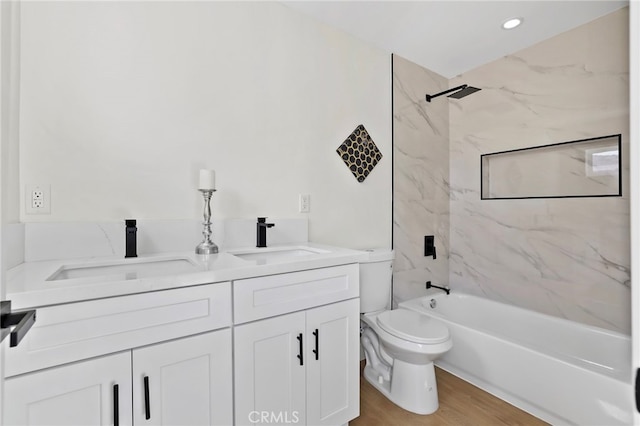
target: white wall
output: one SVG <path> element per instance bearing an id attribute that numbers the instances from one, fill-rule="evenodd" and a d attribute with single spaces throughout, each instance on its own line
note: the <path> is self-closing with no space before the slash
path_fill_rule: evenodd
<path id="1" fill-rule="evenodd" d="M 389 55 L 337 30 L 319 24 L 275 2 L 225 2 L 27 2 L 22 6 L 21 43 L 20 179 L 22 193 L 26 184 L 51 184 L 51 215 L 25 215 L 23 195 L 20 219 L 25 222 L 50 221 L 114 221 L 125 217 L 160 220 L 201 218 L 202 200 L 196 189 L 199 168 L 216 169 L 218 192 L 214 195 L 213 218 L 298 217 L 298 193 L 310 193 L 309 235 L 312 241 L 356 248 L 391 245 L 391 83 Z M 334 151 L 359 123 L 365 126 L 385 157 L 363 183 L 358 183 Z"/>
<path id="2" fill-rule="evenodd" d="M 1 2 L 0 7 L 0 251 L 0 300 L 6 300 L 5 278 L 8 267 L 7 254 L 12 248 L 8 246 L 7 223 L 17 220 L 17 204 L 14 199 L 17 195 L 17 167 L 12 163 L 17 163 L 17 141 L 14 137 L 14 117 L 11 113 L 15 98 L 12 84 L 14 75 L 15 65 L 12 60 L 14 53 L 16 21 L 18 10 L 12 2 Z M 4 398 L 4 352 L 6 345 L 2 344 L 0 348 L 0 412 L 3 412 Z M 9 329 L 2 329 L 0 339 L 5 337 Z"/>
<path id="3" fill-rule="evenodd" d="M 20 212 L 19 179 L 19 141 L 18 134 L 19 86 L 19 26 L 20 4 L 16 2 L 3 2 L 0 8 L 0 157 L 0 221 L 1 231 L 0 244 L 2 252 L 0 270 L 0 281 L 3 281 L 5 271 L 24 261 L 24 230 L 19 221 Z M 4 294 L 0 283 L 0 299 L 4 299 Z"/>
<path id="4" fill-rule="evenodd" d="M 2 5 L 2 32 L 0 38 L 1 47 L 0 51 L 2 96 L 1 116 L 2 168 L 1 190 L 2 194 L 2 215 L 5 223 L 14 223 L 19 221 L 19 159 L 18 118 L 19 96 L 19 3 L 10 2 Z"/>

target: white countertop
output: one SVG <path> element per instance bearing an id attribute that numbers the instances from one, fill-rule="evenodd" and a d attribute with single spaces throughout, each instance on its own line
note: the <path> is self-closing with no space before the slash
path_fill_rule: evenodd
<path id="1" fill-rule="evenodd" d="M 242 279 L 361 262 L 368 258 L 368 252 L 308 243 L 282 246 L 274 246 L 263 249 L 247 248 L 246 251 L 262 251 L 277 250 L 282 248 L 317 249 L 323 252 L 302 256 L 276 258 L 267 260 L 247 260 L 230 254 L 245 250 L 236 249 L 212 255 L 197 255 L 192 252 L 167 253 L 124 259 L 117 257 L 108 257 L 27 262 L 9 270 L 7 274 L 7 299 L 12 301 L 12 308 L 18 310 L 30 309 L 52 305 L 131 294 Z M 184 258 L 191 266 L 191 271 L 139 277 L 135 274 L 125 273 L 55 280 L 51 280 L 52 276 L 63 268 L 83 268 L 92 266 L 109 265 L 115 262 L 122 264 L 132 264 Z"/>

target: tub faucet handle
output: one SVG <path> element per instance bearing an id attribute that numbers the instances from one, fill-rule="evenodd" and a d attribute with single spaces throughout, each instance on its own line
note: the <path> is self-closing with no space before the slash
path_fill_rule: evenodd
<path id="1" fill-rule="evenodd" d="M 424 237 L 424 256 L 427 257 L 432 256 L 434 260 L 435 258 L 436 260 L 436 255 L 435 238 L 433 235 L 429 235 Z"/>

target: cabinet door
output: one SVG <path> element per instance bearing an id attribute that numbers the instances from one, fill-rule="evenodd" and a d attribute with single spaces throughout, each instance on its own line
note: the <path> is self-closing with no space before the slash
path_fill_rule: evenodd
<path id="1" fill-rule="evenodd" d="M 307 425 L 332 425 L 345 424 L 359 415 L 359 299 L 352 299 L 347 301 L 333 304 L 307 311 L 307 352 L 309 361 L 307 367 Z"/>
<path id="2" fill-rule="evenodd" d="M 271 424 L 305 424 L 305 368 L 308 360 L 304 352 L 304 340 L 309 336 L 304 336 L 305 324 L 305 312 L 298 312 L 234 327 L 235 385 L 235 421 L 238 426 L 254 423 Z"/>
<path id="3" fill-rule="evenodd" d="M 138 425 L 230 425 L 232 421 L 232 387 L 231 334 L 230 328 L 133 350 L 133 401 L 134 423 Z"/>
<path id="4" fill-rule="evenodd" d="M 131 425 L 131 352 L 127 351 L 122 353 L 57 367 L 7 379 L 5 383 L 5 399 L 3 419 L 5 425 L 76 425 L 80 426 L 99 425 Z"/>

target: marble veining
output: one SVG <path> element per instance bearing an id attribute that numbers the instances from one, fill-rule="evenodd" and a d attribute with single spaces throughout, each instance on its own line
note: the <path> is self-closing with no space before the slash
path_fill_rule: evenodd
<path id="1" fill-rule="evenodd" d="M 630 333 L 630 256 L 628 131 L 629 127 L 628 22 L 628 9 L 624 8 L 585 25 L 468 72 L 451 81 L 451 86 L 469 82 L 483 90 L 458 102 L 450 102 L 450 156 L 451 224 L 450 287 L 556 316 L 625 333 Z M 614 134 L 622 134 L 622 197 L 503 200 L 480 200 L 480 154 Z"/>
<path id="2" fill-rule="evenodd" d="M 13 223 L 3 226 L 2 243 L 3 256 L 2 258 L 4 263 L 3 267 L 7 270 L 12 268 L 24 262 L 25 250 L 25 227 L 23 223 Z"/>
<path id="3" fill-rule="evenodd" d="M 471 71 L 450 81 L 394 55 L 394 247 L 396 254 L 394 269 L 394 299 L 395 303 L 425 294 L 424 281 L 429 280 L 471 293 L 549 314 L 626 333 L 630 331 L 630 283 L 628 127 L 628 10 L 622 9 L 583 26 Z M 483 154 L 614 134 L 622 133 L 622 197 L 563 199 L 480 200 L 480 158 Z M 480 87 L 483 91 L 458 101 L 436 99 L 428 105 L 423 96 L 465 83 Z M 423 257 L 423 237 L 430 234 L 436 236 L 438 260 Z"/>
<path id="4" fill-rule="evenodd" d="M 447 79 L 395 55 L 393 59 L 394 152 L 394 201 L 393 244 L 396 255 L 394 266 L 394 304 L 426 294 L 425 281 L 430 280 L 437 285 L 449 285 L 448 260 L 449 240 L 449 115 L 446 97 L 427 104 L 424 96 L 428 93 L 436 93 L 448 87 Z M 424 235 L 434 235 L 437 254 L 437 259 L 424 256 Z"/>
<path id="5" fill-rule="evenodd" d="M 542 146 L 529 149 L 487 154 L 482 157 L 482 177 L 483 199 L 567 196 L 589 196 L 600 195 L 619 196 L 620 192 L 618 163 L 619 157 L 619 135 L 594 139 L 562 142 L 560 145 Z M 598 168 L 598 154 L 607 151 L 616 153 L 606 157 L 608 162 L 605 167 Z"/>
<path id="6" fill-rule="evenodd" d="M 125 247 L 124 221 L 118 222 L 86 223 L 79 222 L 59 223 L 46 222 L 21 224 L 12 235 L 20 231 L 24 233 L 22 246 L 16 245 L 16 249 L 23 248 L 23 255 L 19 262 L 14 262 L 13 267 L 23 261 L 30 262 L 82 258 L 95 258 L 113 256 L 124 257 Z M 202 239 L 202 221 L 190 220 L 137 220 L 138 255 L 146 255 L 170 252 L 191 252 Z M 213 239 L 221 248 L 252 247 L 256 244 L 255 219 L 226 219 L 212 221 Z M 306 218 L 298 219 L 283 219 L 273 218 L 276 227 L 269 229 L 268 244 L 272 245 L 308 242 L 308 223 Z"/>

